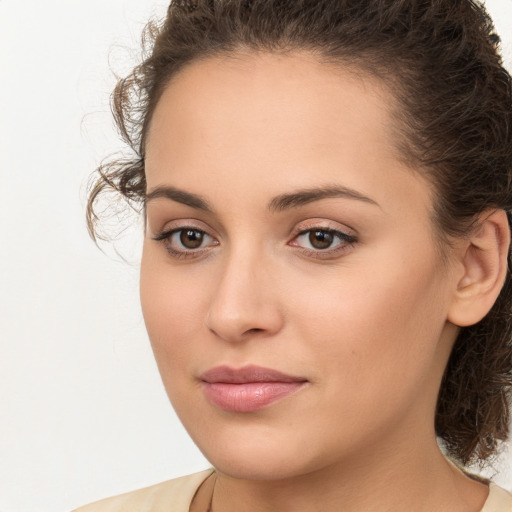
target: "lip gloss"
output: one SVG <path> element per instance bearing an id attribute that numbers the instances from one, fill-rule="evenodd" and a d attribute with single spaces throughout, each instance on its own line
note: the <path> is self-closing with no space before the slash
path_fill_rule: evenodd
<path id="1" fill-rule="evenodd" d="M 224 410 L 234 412 L 250 412 L 258 410 L 295 392 L 306 384 L 307 380 L 303 378 L 288 375 L 271 369 L 254 366 L 249 366 L 239 369 L 224 366 L 213 368 L 201 376 L 202 385 L 207 399 L 214 405 Z"/>

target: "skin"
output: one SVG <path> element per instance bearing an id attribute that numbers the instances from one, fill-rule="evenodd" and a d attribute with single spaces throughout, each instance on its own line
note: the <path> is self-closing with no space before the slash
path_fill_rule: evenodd
<path id="1" fill-rule="evenodd" d="M 385 87 L 373 79 L 320 63 L 304 53 L 281 55 L 261 53 L 209 59 L 193 63 L 172 79 L 155 109 L 146 147 L 147 220 L 141 272 L 141 298 L 145 321 L 162 378 L 171 402 L 191 436 L 217 470 L 215 486 L 210 479 L 200 491 L 192 509 L 205 511 L 214 486 L 213 511 L 255 511 L 475 511 L 482 509 L 488 488 L 466 477 L 440 454 L 434 432 L 435 403 L 442 375 L 459 328 L 449 319 L 461 310 L 461 291 L 483 268 L 474 257 L 471 276 L 462 257 L 472 252 L 456 243 L 448 259 L 441 258 L 439 237 L 432 222 L 433 190 L 420 174 L 406 167 L 396 150 L 391 110 L 395 101 Z M 307 379 L 308 384 L 294 394 L 253 413 L 224 412 L 207 401 L 198 376 L 219 364 L 239 368 L 251 363 Z M 344 187 L 363 197 L 329 197 L 282 209 L 268 208 L 281 195 L 334 186 Z M 336 237 L 331 248 L 322 251 L 310 245 L 307 230 L 312 228 L 345 232 L 356 241 Z M 164 231 L 192 228 L 206 233 L 199 248 L 186 250 L 177 235 L 158 241 Z M 202 197 L 212 211 L 181 203 L 183 196 L 153 197 L 160 187 L 169 187 Z"/>

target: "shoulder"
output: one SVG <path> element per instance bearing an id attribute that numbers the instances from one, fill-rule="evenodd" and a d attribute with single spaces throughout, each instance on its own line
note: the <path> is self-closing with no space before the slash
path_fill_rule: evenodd
<path id="1" fill-rule="evenodd" d="M 204 480 L 214 471 L 211 469 L 205 471 L 167 481 L 145 488 L 95 502 L 75 510 L 74 512 L 178 512 L 188 512 L 190 504 L 197 490 Z"/>
<path id="2" fill-rule="evenodd" d="M 484 507 L 481 512 L 512 512 L 512 495 L 508 492 L 495 484 L 490 483 L 489 490 L 489 495 Z"/>

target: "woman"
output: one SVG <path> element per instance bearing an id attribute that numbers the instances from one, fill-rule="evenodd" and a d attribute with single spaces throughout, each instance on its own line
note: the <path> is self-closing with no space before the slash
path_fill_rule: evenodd
<path id="1" fill-rule="evenodd" d="M 491 458 L 508 435 L 511 364 L 511 286 L 509 264 L 510 229 L 507 214 L 512 208 L 512 80 L 502 66 L 492 25 L 483 7 L 469 0 L 406 1 L 402 0 L 177 0 L 170 5 L 165 23 L 148 31 L 154 43 L 146 60 L 118 85 L 113 96 L 116 120 L 126 141 L 134 151 L 134 159 L 105 165 L 91 194 L 88 215 L 94 237 L 95 203 L 103 191 L 114 188 L 133 204 L 141 205 L 146 222 L 141 274 L 141 299 L 147 329 L 168 396 L 191 436 L 215 469 L 86 506 L 83 512 L 123 510 L 212 512 L 290 510 L 499 512 L 512 510 L 512 497 L 505 491 L 464 471 L 466 465 Z"/>

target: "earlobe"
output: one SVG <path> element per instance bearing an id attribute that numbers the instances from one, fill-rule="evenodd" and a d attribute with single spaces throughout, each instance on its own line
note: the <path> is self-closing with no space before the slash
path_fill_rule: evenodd
<path id="1" fill-rule="evenodd" d="M 489 311 L 498 297 L 504 282 L 508 268 L 508 258 L 510 242 L 510 230 L 506 213 L 503 209 L 484 212 L 475 228 L 468 238 L 461 254 L 461 260 L 463 271 L 462 276 L 458 279 L 453 301 L 450 307 L 448 320 L 454 324 L 461 327 L 472 325 L 480 321 Z"/>

